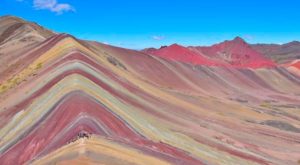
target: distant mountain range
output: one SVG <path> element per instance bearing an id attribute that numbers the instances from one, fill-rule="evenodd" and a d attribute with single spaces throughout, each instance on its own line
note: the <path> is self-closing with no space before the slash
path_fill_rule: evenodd
<path id="1" fill-rule="evenodd" d="M 296 60 L 300 60 L 300 42 L 294 41 L 287 44 L 280 45 L 272 44 L 253 44 L 253 45 L 246 43 L 241 37 L 236 37 L 235 39 L 210 46 L 192 46 L 186 47 L 176 44 L 168 46 L 163 46 L 159 49 L 152 48 L 144 49 L 143 52 L 154 55 L 159 56 L 163 58 L 181 61 L 182 62 L 186 62 L 194 64 L 205 65 L 225 66 L 242 67 L 258 68 L 263 67 L 271 67 L 277 64 L 283 64 L 290 63 Z"/>
<path id="2" fill-rule="evenodd" d="M 262 54 L 266 57 L 271 59 L 279 63 L 284 63 L 299 59 L 300 59 L 300 42 L 296 41 L 294 41 L 289 43 L 280 45 L 278 44 L 255 44 L 251 45 L 253 49 Z"/>

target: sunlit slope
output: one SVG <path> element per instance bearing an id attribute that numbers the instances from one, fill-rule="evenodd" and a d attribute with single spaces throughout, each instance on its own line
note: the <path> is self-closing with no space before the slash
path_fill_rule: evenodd
<path id="1" fill-rule="evenodd" d="M 149 55 L 142 52 L 114 47 L 98 43 L 79 40 L 72 36 L 65 34 L 58 34 L 43 40 L 38 46 L 16 62 L 27 61 L 16 71 L 1 75 L 0 96 L 0 163 L 5 164 L 71 164 L 89 163 L 94 164 L 279 164 L 297 164 L 300 156 L 300 112 L 300 78 L 285 67 L 263 68 L 256 69 L 193 65 Z"/>

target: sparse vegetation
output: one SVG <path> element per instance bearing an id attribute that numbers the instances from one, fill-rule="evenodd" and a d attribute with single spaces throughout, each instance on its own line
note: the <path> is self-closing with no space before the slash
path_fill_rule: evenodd
<path id="1" fill-rule="evenodd" d="M 43 64 L 42 63 L 38 63 L 36 66 L 35 70 L 36 68 L 36 70 L 41 69 Z"/>
<path id="2" fill-rule="evenodd" d="M 6 85 L 2 85 L 1 87 L 1 91 L 2 89 L 3 91 L 7 89 L 7 86 Z"/>
<path id="3" fill-rule="evenodd" d="M 107 58 L 108 62 L 109 62 L 113 65 L 121 68 L 125 70 L 127 70 L 127 68 L 119 61 L 115 58 L 110 56 L 108 57 Z"/>
<path id="4" fill-rule="evenodd" d="M 267 108 L 271 108 L 272 107 L 270 103 L 268 102 L 264 102 L 259 105 L 262 107 Z"/>

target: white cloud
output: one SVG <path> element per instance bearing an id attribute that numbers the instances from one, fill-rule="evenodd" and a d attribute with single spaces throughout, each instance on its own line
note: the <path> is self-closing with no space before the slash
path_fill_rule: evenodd
<path id="1" fill-rule="evenodd" d="M 33 3 L 34 8 L 38 10 L 49 10 L 58 14 L 62 14 L 62 13 L 71 11 L 75 11 L 75 10 L 70 4 L 64 3 L 58 3 L 57 0 L 34 0 Z"/>
<path id="2" fill-rule="evenodd" d="M 151 38 L 158 41 L 165 39 L 165 37 L 164 36 L 160 36 L 154 35 L 156 36 L 152 36 Z"/>

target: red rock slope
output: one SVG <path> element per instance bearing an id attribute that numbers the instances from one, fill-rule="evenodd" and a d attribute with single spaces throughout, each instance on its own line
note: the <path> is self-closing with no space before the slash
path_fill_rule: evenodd
<path id="1" fill-rule="evenodd" d="M 207 59 L 204 55 L 199 52 L 196 52 L 189 49 L 183 46 L 177 44 L 173 44 L 173 45 L 162 47 L 159 49 L 149 48 L 151 49 L 145 49 L 144 52 L 150 54 L 167 59 L 170 59 L 176 61 L 194 64 L 195 65 L 206 65 L 208 66 L 217 65 L 220 63 Z"/>
<path id="2" fill-rule="evenodd" d="M 253 68 L 270 67 L 274 67 L 276 64 L 271 60 L 266 58 L 261 54 L 256 51 L 242 39 L 237 36 L 234 40 L 230 41 L 226 41 L 212 46 L 206 47 L 186 47 L 180 46 L 176 44 L 158 49 L 148 49 L 144 50 L 144 52 L 157 56 L 172 60 L 184 62 L 198 65 L 217 66 L 222 66 L 240 68 Z"/>
<path id="3" fill-rule="evenodd" d="M 265 58 L 263 54 L 261 54 L 256 51 L 241 38 L 237 36 L 234 40 L 228 41 L 223 42 L 209 47 L 196 47 L 195 49 L 200 51 L 210 57 L 214 59 L 219 59 L 224 61 L 234 66 L 241 67 L 257 68 L 264 67 L 272 67 L 276 64 L 269 59 Z"/>

